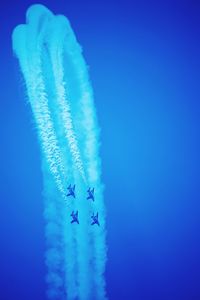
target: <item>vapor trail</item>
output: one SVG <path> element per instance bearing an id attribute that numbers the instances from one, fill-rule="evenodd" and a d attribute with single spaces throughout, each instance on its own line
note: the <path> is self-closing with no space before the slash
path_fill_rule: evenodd
<path id="1" fill-rule="evenodd" d="M 34 32 L 32 32 L 32 28 L 25 25 L 20 25 L 15 28 L 13 35 L 13 45 L 15 53 L 19 57 L 21 69 L 25 79 L 27 90 L 28 95 L 33 112 L 34 116 L 37 126 L 43 152 L 44 152 L 49 165 L 49 168 L 55 179 L 56 184 L 64 199 L 66 199 L 65 194 L 64 187 L 62 181 L 62 177 L 64 174 L 64 168 L 62 162 L 57 140 L 48 105 L 48 101 L 41 71 L 41 46 L 38 40 L 34 40 Z"/>
<path id="2" fill-rule="evenodd" d="M 63 16 L 54 16 L 48 9 L 41 5 L 33 5 L 27 12 L 27 24 L 17 26 L 13 33 L 13 48 L 16 55 L 19 60 L 21 69 L 26 83 L 28 97 L 30 102 L 37 128 L 42 151 L 42 167 L 44 179 L 44 191 L 45 207 L 44 214 L 46 222 L 46 239 L 47 243 L 46 262 L 48 270 L 47 278 L 48 286 L 48 299 L 59 299 L 102 300 L 106 299 L 105 282 L 104 275 L 106 259 L 105 228 L 105 211 L 103 195 L 103 186 L 101 182 L 101 162 L 99 156 L 99 129 L 93 99 L 93 92 L 89 81 L 87 66 L 82 55 L 82 51 L 71 28 L 69 21 Z M 76 184 L 76 199 L 66 197 L 66 187 L 70 184 Z M 95 201 L 91 203 L 86 199 L 88 186 L 95 188 Z M 79 210 L 79 224 L 71 224 L 70 214 L 72 210 Z M 91 215 L 98 212 L 100 219 L 100 227 L 91 225 Z"/>
<path id="3" fill-rule="evenodd" d="M 57 97 L 58 106 L 60 110 L 61 115 L 66 137 L 67 138 L 70 150 L 75 165 L 79 171 L 84 181 L 86 182 L 85 171 L 84 173 L 83 163 L 81 159 L 80 151 L 79 151 L 77 139 L 74 131 L 71 113 L 70 104 L 68 100 L 66 89 L 67 89 L 67 84 L 64 80 L 63 59 L 63 53 L 64 49 L 63 49 L 66 36 L 66 25 L 67 21 L 65 17 L 61 16 L 56 16 L 51 23 L 51 31 L 49 49 L 51 57 L 51 61 L 52 65 L 55 84 L 55 88 Z"/>
<path id="4" fill-rule="evenodd" d="M 30 21 L 30 25 L 21 25 L 16 28 L 13 34 L 13 42 L 14 50 L 19 59 L 22 72 L 26 83 L 28 96 L 32 109 L 37 127 L 42 149 L 46 158 L 46 163 L 43 164 L 45 183 L 46 187 L 44 192 L 44 196 L 46 200 L 45 217 L 47 223 L 46 228 L 46 233 L 48 248 L 46 255 L 46 262 L 48 269 L 48 274 L 47 278 L 50 288 L 48 292 L 50 298 L 58 298 L 60 294 L 60 288 L 62 285 L 61 267 L 62 261 L 61 248 L 62 250 L 62 241 L 61 226 L 62 220 L 58 202 L 60 197 L 66 199 L 62 178 L 64 175 L 64 167 L 61 160 L 61 154 L 59 149 L 55 131 L 48 105 L 48 101 L 44 83 L 41 65 L 42 39 L 42 35 L 35 31 L 37 30 L 35 24 Z M 49 176 L 49 171 L 53 178 L 60 193 L 60 196 L 55 187 L 47 182 L 52 182 L 51 176 Z"/>
<path id="5" fill-rule="evenodd" d="M 93 101 L 93 93 L 88 76 L 87 66 L 85 63 L 80 46 L 77 42 L 73 32 L 70 28 L 67 28 L 67 32 L 70 37 L 66 41 L 65 54 L 70 57 L 70 61 L 73 66 L 71 74 L 74 76 L 74 85 L 79 91 L 77 99 L 79 110 L 79 114 L 74 117 L 74 122 L 77 123 L 77 133 L 79 140 L 82 140 L 80 147 L 83 159 L 85 163 L 85 170 L 87 179 L 89 186 L 95 186 L 95 202 L 87 208 L 90 216 L 92 212 L 98 212 L 101 217 L 101 226 L 96 230 L 90 226 L 88 228 L 89 236 L 92 250 L 90 259 L 91 259 L 93 268 L 92 273 L 95 273 L 94 279 L 95 291 L 93 297 L 100 300 L 106 299 L 105 284 L 105 280 L 104 276 L 106 259 L 105 226 L 105 209 L 103 197 L 103 186 L 101 182 L 101 162 L 99 156 L 99 127 L 97 121 L 96 113 Z"/>

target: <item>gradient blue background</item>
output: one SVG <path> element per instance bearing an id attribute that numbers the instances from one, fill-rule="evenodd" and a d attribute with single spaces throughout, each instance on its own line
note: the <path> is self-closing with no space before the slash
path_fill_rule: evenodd
<path id="1" fill-rule="evenodd" d="M 101 136 L 102 142 L 101 154 L 103 163 L 103 180 L 106 186 L 105 195 L 107 210 L 107 223 L 108 259 L 106 272 L 107 290 L 110 299 L 143 300 L 200 300 L 200 167 L 199 159 L 200 99 L 200 1 L 130 1 L 126 0 L 110 1 L 71 1 L 41 1 L 56 13 L 65 14 L 69 19 L 84 50 L 84 55 L 90 68 L 99 120 L 102 130 Z M 44 253 L 45 249 L 42 192 L 42 179 L 39 148 L 37 141 L 35 128 L 29 106 L 24 97 L 24 84 L 18 69 L 17 61 L 13 57 L 11 43 L 11 34 L 14 26 L 25 21 L 25 12 L 32 1 L 6 1 L 0 3 L 0 137 L 1 141 L 0 154 L 1 160 L 0 169 L 0 300 L 45 300 L 45 276 Z"/>

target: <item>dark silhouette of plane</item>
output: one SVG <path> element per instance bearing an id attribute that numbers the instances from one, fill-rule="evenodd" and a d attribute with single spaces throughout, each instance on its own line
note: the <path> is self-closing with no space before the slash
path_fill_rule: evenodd
<path id="1" fill-rule="evenodd" d="M 68 188 L 67 188 L 69 192 L 67 195 L 67 198 L 69 196 L 73 196 L 75 199 L 75 183 L 73 187 L 72 188 L 71 183 Z"/>
<path id="2" fill-rule="evenodd" d="M 87 190 L 88 194 L 87 200 L 92 199 L 90 200 L 94 201 L 94 188 L 92 189 L 90 188 Z"/>
<path id="3" fill-rule="evenodd" d="M 91 225 L 98 224 L 96 225 L 100 226 L 98 219 L 98 211 L 95 217 L 94 212 L 93 215 L 91 217 L 92 221 Z"/>
<path id="4" fill-rule="evenodd" d="M 75 222 L 78 224 L 79 224 L 78 216 L 78 212 L 77 210 L 75 214 L 73 210 L 71 214 L 72 219 L 71 224 Z"/>

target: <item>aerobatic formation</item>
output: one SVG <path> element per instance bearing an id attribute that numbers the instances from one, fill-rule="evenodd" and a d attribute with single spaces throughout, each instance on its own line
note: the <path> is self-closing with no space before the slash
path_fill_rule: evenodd
<path id="1" fill-rule="evenodd" d="M 14 29 L 12 37 L 13 51 L 19 62 L 20 69 L 24 79 L 28 101 L 32 111 L 40 147 L 44 187 L 43 191 L 44 205 L 46 249 L 45 261 L 47 268 L 46 280 L 47 284 L 47 299 L 61 299 L 100 300 L 107 299 L 105 285 L 106 244 L 105 215 L 105 210 L 103 192 L 104 187 L 101 181 L 101 161 L 99 155 L 99 128 L 93 98 L 93 93 L 88 74 L 88 68 L 83 57 L 81 48 L 76 39 L 75 35 L 67 18 L 62 15 L 55 15 L 44 6 L 38 4 L 30 7 L 27 11 L 25 24 L 20 24 Z"/>
<path id="2" fill-rule="evenodd" d="M 72 187 L 71 183 L 68 188 L 67 188 L 69 192 L 68 191 L 67 197 L 72 196 L 74 198 L 76 198 L 75 193 L 75 183 Z M 79 224 L 78 215 L 78 209 L 75 214 L 73 210 L 71 214 L 72 219 L 71 223 L 74 223 L 75 222 Z M 93 216 L 92 214 L 91 219 L 92 217 L 92 221 L 91 225 L 98 224 L 96 225 L 100 226 L 98 219 L 98 211 L 95 217 L 93 212 Z M 90 188 L 86 191 L 88 192 L 88 196 L 87 199 L 92 199 L 94 202 L 94 188 L 92 189 Z"/>

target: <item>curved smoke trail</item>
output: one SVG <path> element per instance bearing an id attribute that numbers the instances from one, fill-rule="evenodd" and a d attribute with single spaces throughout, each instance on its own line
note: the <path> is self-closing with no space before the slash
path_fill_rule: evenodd
<path id="1" fill-rule="evenodd" d="M 16 27 L 13 32 L 13 49 L 19 61 L 21 70 L 25 80 L 28 96 L 34 117 L 42 152 L 42 167 L 44 179 L 44 190 L 47 249 L 46 253 L 47 277 L 48 289 L 47 294 L 49 299 L 79 299 L 83 300 L 94 299 L 102 300 L 106 298 L 104 273 L 106 260 L 105 231 L 105 210 L 103 196 L 103 186 L 101 182 L 101 164 L 99 156 L 99 131 L 93 99 L 93 94 L 88 75 L 88 71 L 79 45 L 68 20 L 63 16 L 55 16 L 45 7 L 41 5 L 33 5 L 28 9 L 26 17 L 27 23 Z M 76 184 L 76 199 L 68 198 L 66 189 L 69 184 Z M 88 187 L 95 187 L 95 201 L 86 200 Z M 71 224 L 70 214 L 74 210 L 79 212 L 79 224 Z M 100 226 L 91 226 L 91 216 L 94 212 L 99 214 Z"/>
<path id="2" fill-rule="evenodd" d="M 70 105 L 66 95 L 66 90 L 65 86 L 66 84 L 64 80 L 63 59 L 63 45 L 65 41 L 66 31 L 65 33 L 66 22 L 66 17 L 58 16 L 51 21 L 51 32 L 48 44 L 49 49 L 50 53 L 54 79 L 55 83 L 55 87 L 57 96 L 58 106 L 60 109 L 61 115 L 66 137 L 68 141 L 70 150 L 75 164 L 85 182 L 85 176 L 83 168 L 83 164 L 80 157 L 80 153 L 77 142 L 73 127 Z"/>

